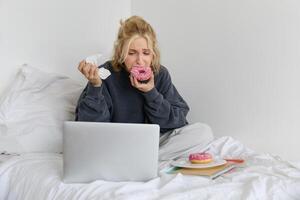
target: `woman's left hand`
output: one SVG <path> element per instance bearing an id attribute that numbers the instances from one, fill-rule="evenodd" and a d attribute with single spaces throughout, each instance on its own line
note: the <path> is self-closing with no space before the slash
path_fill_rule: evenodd
<path id="1" fill-rule="evenodd" d="M 139 90 L 143 92 L 148 92 L 154 88 L 154 76 L 153 71 L 150 78 L 150 80 L 146 83 L 141 83 L 134 77 L 130 75 L 130 77 L 131 85 Z"/>

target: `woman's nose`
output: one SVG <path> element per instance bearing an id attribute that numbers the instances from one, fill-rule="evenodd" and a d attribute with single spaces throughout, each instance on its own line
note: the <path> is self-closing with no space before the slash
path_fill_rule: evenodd
<path id="1" fill-rule="evenodd" d="M 143 55 L 138 55 L 137 58 L 137 62 L 138 64 L 142 64 L 143 61 L 142 56 Z"/>

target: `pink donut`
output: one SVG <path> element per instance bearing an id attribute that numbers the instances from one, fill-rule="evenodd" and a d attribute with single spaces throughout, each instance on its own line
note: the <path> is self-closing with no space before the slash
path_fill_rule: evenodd
<path id="1" fill-rule="evenodd" d="M 141 82 L 146 83 L 148 82 L 151 76 L 152 71 L 150 67 L 138 66 L 133 66 L 130 72 L 132 76 L 136 78 L 137 80 Z"/>
<path id="2" fill-rule="evenodd" d="M 202 152 L 204 153 L 193 153 L 189 155 L 189 161 L 194 164 L 205 164 L 211 162 L 212 162 L 212 155 L 208 153 Z"/>

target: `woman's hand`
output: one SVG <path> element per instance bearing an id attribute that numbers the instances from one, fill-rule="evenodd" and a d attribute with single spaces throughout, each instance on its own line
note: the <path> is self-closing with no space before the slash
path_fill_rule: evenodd
<path id="1" fill-rule="evenodd" d="M 130 76 L 131 85 L 139 90 L 143 92 L 148 92 L 154 88 L 154 76 L 153 71 L 150 78 L 150 80 L 146 83 L 140 83 L 136 78 L 131 75 Z"/>
<path id="2" fill-rule="evenodd" d="M 102 85 L 102 81 L 99 76 L 98 73 L 98 67 L 96 65 L 89 63 L 88 63 L 84 60 L 79 63 L 78 69 L 88 80 L 94 87 L 100 87 Z"/>

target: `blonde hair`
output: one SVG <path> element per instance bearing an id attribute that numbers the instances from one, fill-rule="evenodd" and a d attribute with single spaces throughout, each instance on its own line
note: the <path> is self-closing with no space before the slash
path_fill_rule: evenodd
<path id="1" fill-rule="evenodd" d="M 112 66 L 115 71 L 120 71 L 120 70 L 124 64 L 124 62 L 128 53 L 129 47 L 134 40 L 139 37 L 143 37 L 147 42 L 149 48 L 153 54 L 153 58 L 151 63 L 151 67 L 155 74 L 160 70 L 160 54 L 157 42 L 156 35 L 153 29 L 149 23 L 148 23 L 142 18 L 138 16 L 132 16 L 124 21 L 126 22 L 120 21 L 120 27 L 118 33 L 117 40 L 115 41 L 113 54 L 112 59 Z"/>

